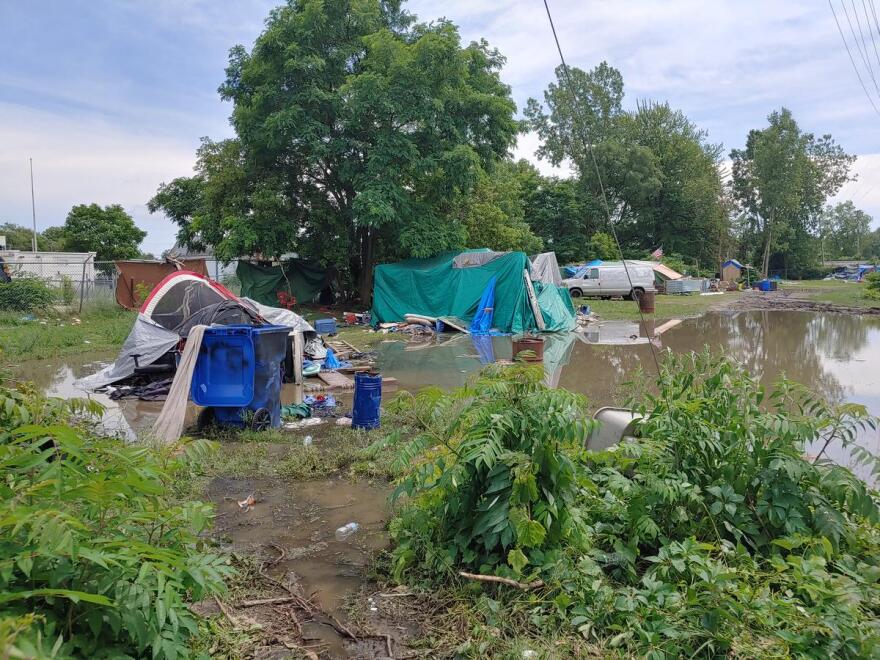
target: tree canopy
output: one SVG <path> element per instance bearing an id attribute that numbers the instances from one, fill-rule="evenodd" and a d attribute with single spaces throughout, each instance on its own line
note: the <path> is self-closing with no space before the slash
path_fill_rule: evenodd
<path id="1" fill-rule="evenodd" d="M 811 244 L 818 226 L 818 217 L 827 198 L 835 194 L 850 177 L 849 170 L 856 157 L 848 155 L 828 134 L 817 139 L 812 133 L 802 132 L 789 109 L 783 108 L 768 115 L 768 126 L 750 131 L 744 149 L 732 149 L 732 193 L 745 221 L 743 228 L 743 239 L 746 245 L 754 246 L 754 257 L 761 265 L 761 271 L 766 277 L 774 251 L 787 254 L 789 266 L 801 268 L 817 257 L 817 250 Z"/>
<path id="2" fill-rule="evenodd" d="M 872 253 L 874 243 L 870 228 L 872 220 L 871 216 L 856 207 L 850 200 L 826 206 L 821 215 L 818 222 L 818 232 L 821 243 L 821 253 L 823 259 L 836 258 L 853 258 L 860 259 Z"/>
<path id="3" fill-rule="evenodd" d="M 140 255 L 138 247 L 147 233 L 136 226 L 131 216 L 119 204 L 102 207 L 95 203 L 87 205 L 75 205 L 68 214 L 63 229 L 64 247 L 70 251 L 96 252 L 96 261 L 107 261 L 134 258 Z"/>
<path id="4" fill-rule="evenodd" d="M 6 247 L 10 250 L 31 251 L 32 247 L 33 229 L 9 222 L 0 224 L 0 235 L 6 236 Z M 37 245 L 39 251 L 59 251 L 63 249 L 63 244 L 59 236 L 60 227 L 50 227 L 42 232 L 37 232 Z"/>
<path id="5" fill-rule="evenodd" d="M 572 98 L 568 87 L 562 83 L 563 69 L 556 68 L 557 82 L 550 84 L 544 94 L 544 105 L 530 98 L 526 110 L 529 125 L 543 140 L 537 155 L 557 165 L 567 160 L 573 164 L 580 183 L 591 202 L 582 208 L 593 217 L 581 223 L 593 230 L 608 231 L 602 195 L 607 199 L 609 214 L 625 251 L 645 251 L 661 246 L 668 252 L 675 252 L 691 259 L 711 263 L 717 258 L 718 245 L 726 225 L 726 215 L 719 172 L 721 147 L 708 142 L 706 132 L 696 127 L 685 115 L 666 104 L 639 103 L 634 111 L 623 110 L 624 86 L 620 72 L 604 62 L 588 72 L 573 67 L 569 69 L 577 99 Z M 592 145 L 593 156 L 584 151 L 584 140 Z"/>
<path id="6" fill-rule="evenodd" d="M 501 55 L 483 40 L 463 47 L 457 28 L 446 20 L 420 25 L 393 0 L 292 0 L 271 13 L 251 52 L 238 45 L 231 50 L 222 97 L 233 102 L 232 123 L 238 137 L 219 143 L 205 141 L 200 150 L 197 176 L 162 186 L 149 208 L 163 211 L 181 226 L 180 237 L 187 243 L 210 242 L 221 259 L 258 254 L 273 258 L 292 250 L 310 258 L 346 264 L 364 300 L 370 299 L 373 265 L 377 259 L 428 255 L 467 244 L 468 232 L 457 213 L 461 196 L 469 194 L 480 178 L 481 170 L 490 171 L 494 161 L 505 156 L 518 130 L 509 88 L 500 81 Z"/>

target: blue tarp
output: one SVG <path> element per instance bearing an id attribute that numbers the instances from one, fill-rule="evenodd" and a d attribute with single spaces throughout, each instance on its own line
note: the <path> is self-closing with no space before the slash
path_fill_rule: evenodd
<path id="1" fill-rule="evenodd" d="M 489 334 L 492 326 L 494 311 L 494 305 L 495 289 L 497 281 L 497 277 L 493 275 L 484 289 L 474 317 L 469 328 L 471 335 L 484 335 Z"/>

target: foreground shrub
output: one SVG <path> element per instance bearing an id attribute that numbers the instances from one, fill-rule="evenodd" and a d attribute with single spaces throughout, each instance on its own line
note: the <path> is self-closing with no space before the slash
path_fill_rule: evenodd
<path id="1" fill-rule="evenodd" d="M 421 414 L 425 430 L 413 448 L 424 448 L 399 487 L 410 496 L 391 525 L 397 578 L 434 584 L 452 584 L 459 568 L 511 578 L 525 586 L 541 579 L 545 586 L 525 592 L 489 586 L 510 608 L 525 609 L 538 634 L 566 629 L 599 645 L 649 657 L 711 656 L 786 657 L 870 657 L 880 645 L 880 516 L 877 495 L 847 469 L 831 463 L 823 453 L 830 443 L 841 443 L 876 475 L 877 460 L 854 443 L 859 429 L 875 427 L 862 406 L 825 404 L 801 387 L 783 380 L 770 394 L 732 362 L 704 355 L 668 356 L 657 395 L 641 404 L 647 419 L 640 427 L 641 438 L 597 454 L 580 449 L 582 401 L 573 395 L 548 390 L 517 371 L 483 377 L 464 392 L 436 398 L 434 417 Z M 544 462 L 549 449 L 559 455 Z M 818 457 L 805 459 L 807 449 Z"/>
<path id="2" fill-rule="evenodd" d="M 7 283 L 0 283 L 0 310 L 6 311 L 27 312 L 37 310 L 43 310 L 53 304 L 55 297 L 52 291 L 42 280 L 32 277 L 18 277 Z"/>
<path id="3" fill-rule="evenodd" d="M 3 657 L 130 657 L 176 658 L 187 655 L 187 639 L 198 627 L 185 601 L 220 592 L 229 569 L 225 558 L 205 550 L 198 536 L 212 518 L 210 506 L 196 501 L 177 505 L 165 497 L 166 488 L 188 460 L 197 458 L 210 447 L 204 443 L 160 451 L 91 434 L 85 420 L 101 412 L 98 405 L 92 401 L 46 399 L 30 391 L 0 387 L 0 580 L 0 647 Z"/>
<path id="4" fill-rule="evenodd" d="M 880 272 L 871 272 L 866 275 L 864 279 L 865 281 L 865 288 L 863 294 L 865 298 L 877 300 L 880 299 Z"/>

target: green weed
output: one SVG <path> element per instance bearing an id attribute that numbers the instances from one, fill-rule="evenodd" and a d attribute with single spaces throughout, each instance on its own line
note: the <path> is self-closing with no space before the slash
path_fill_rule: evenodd
<path id="1" fill-rule="evenodd" d="M 197 501 L 176 503 L 168 497 L 170 484 L 211 452 L 210 442 L 200 441 L 157 450 L 91 434 L 90 421 L 102 411 L 94 401 L 44 398 L 31 389 L 0 387 L 0 568 L 0 639 L 5 657 L 132 657 L 174 658 L 187 656 L 187 639 L 197 631 L 197 622 L 185 602 L 224 591 L 224 578 L 232 572 L 225 557 L 209 550 L 199 536 L 211 522 L 212 507 Z"/>
<path id="2" fill-rule="evenodd" d="M 581 441 L 587 431 L 581 399 L 547 390 L 519 369 L 490 372 L 451 396 L 431 393 L 411 399 L 409 407 L 423 429 L 414 442 L 395 442 L 406 470 L 397 490 L 409 496 L 390 528 L 395 545 L 391 570 L 398 579 L 439 589 L 456 589 L 460 569 L 510 578 L 531 589 L 469 585 L 469 606 L 487 610 L 498 638 L 514 640 L 553 634 L 594 644 L 608 652 L 651 657 L 786 656 L 869 657 L 880 644 L 876 615 L 880 607 L 880 510 L 876 491 L 823 456 L 828 443 L 839 443 L 877 476 L 879 460 L 854 443 L 859 430 L 877 426 L 861 405 L 829 405 L 793 383 L 782 381 L 769 392 L 733 363 L 704 353 L 666 357 L 656 396 L 648 396 L 639 406 L 647 416 L 638 439 L 601 453 L 583 451 Z M 804 458 L 807 446 L 815 447 L 816 459 Z M 477 645 L 466 652 L 476 657 L 483 651 Z"/>

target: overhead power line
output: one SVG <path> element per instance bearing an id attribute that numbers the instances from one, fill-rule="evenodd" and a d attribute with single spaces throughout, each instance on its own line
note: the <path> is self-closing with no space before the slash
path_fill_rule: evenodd
<path id="1" fill-rule="evenodd" d="M 850 0 L 858 31 L 858 37 L 847 9 L 845 0 L 841 0 L 841 6 L 843 10 L 853 38 L 861 58 L 879 96 L 880 94 L 880 86 L 875 75 L 858 12 L 855 5 L 855 0 Z"/>
<path id="2" fill-rule="evenodd" d="M 634 291 L 633 283 L 611 215 L 610 208 L 596 157 L 592 145 L 592 141 L 587 136 L 580 99 L 576 93 L 576 89 L 572 81 L 569 68 L 564 57 L 548 3 L 548 0 L 543 0 L 548 19 L 560 60 L 565 84 L 571 97 L 573 117 L 572 128 L 582 143 L 584 150 L 588 153 L 597 178 L 602 203 L 605 213 L 608 226 L 611 232 L 618 250 L 631 291 Z M 659 377 L 661 371 L 659 360 L 655 347 L 650 337 L 648 343 L 657 372 Z M 636 300 L 642 328 L 648 328 L 637 296 L 633 296 Z"/>
<path id="3" fill-rule="evenodd" d="M 860 84 L 874 111 L 880 116 L 880 112 L 864 81 L 857 65 L 845 36 L 832 1 L 828 0 L 828 3 L 834 17 L 840 35 L 843 42 L 852 65 Z"/>

